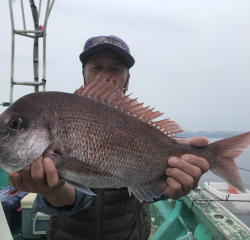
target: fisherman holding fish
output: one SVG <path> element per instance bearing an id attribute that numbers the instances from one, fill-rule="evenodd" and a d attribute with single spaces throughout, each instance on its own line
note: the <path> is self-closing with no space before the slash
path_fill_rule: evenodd
<path id="1" fill-rule="evenodd" d="M 47 234 L 48 239 L 53 240 L 72 239 L 94 239 L 115 239 L 144 240 L 148 239 L 150 232 L 150 224 L 151 220 L 148 202 L 158 201 L 169 198 L 176 199 L 186 195 L 193 189 L 197 188 L 201 175 L 209 170 L 209 164 L 204 158 L 189 154 L 184 152 L 182 156 L 168 158 L 168 167 L 165 172 L 166 176 L 163 195 L 152 201 L 142 201 L 147 199 L 134 188 L 129 189 L 132 194 L 130 195 L 127 187 L 117 188 L 93 188 L 87 190 L 78 185 L 66 180 L 61 180 L 58 175 L 57 168 L 51 158 L 42 155 L 33 163 L 16 172 L 9 172 L 8 175 L 17 190 L 38 193 L 33 207 L 37 211 L 51 215 L 50 225 Z M 80 56 L 84 80 L 84 84 L 88 85 L 96 76 L 100 71 L 99 79 L 105 78 L 106 82 L 113 81 L 125 93 L 128 89 L 130 77 L 129 70 L 134 64 L 134 59 L 130 54 L 129 46 L 120 38 L 113 36 L 100 36 L 88 39 Z M 203 137 L 195 137 L 189 140 L 190 146 L 197 147 L 204 147 L 208 145 L 208 139 Z M 67 148 L 62 148 L 58 154 L 59 158 L 67 152 Z M 13 128 L 18 128 L 19 120 L 12 121 Z"/>

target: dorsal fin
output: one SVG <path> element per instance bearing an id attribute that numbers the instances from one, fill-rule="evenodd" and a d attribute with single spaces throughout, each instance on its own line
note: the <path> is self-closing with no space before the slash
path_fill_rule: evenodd
<path id="1" fill-rule="evenodd" d="M 88 95 L 91 96 L 92 96 L 94 92 L 97 93 L 97 92 L 107 81 L 108 74 L 105 76 L 93 85 L 93 87 L 89 90 Z"/>
<path id="2" fill-rule="evenodd" d="M 79 88 L 79 89 L 75 91 L 75 94 L 83 96 L 87 96 L 85 94 L 90 91 L 93 86 L 94 86 L 97 81 L 98 83 L 101 73 L 100 73 L 96 76 L 84 87 L 83 86 Z"/>
<path id="3" fill-rule="evenodd" d="M 137 99 L 131 99 L 130 95 L 124 96 L 123 89 L 119 89 L 119 84 L 115 84 L 113 79 L 107 81 L 108 74 L 100 80 L 101 74 L 100 73 L 95 77 L 84 87 L 83 86 L 76 90 L 74 94 L 76 94 L 80 96 L 84 96 L 99 102 L 113 107 L 120 111 L 127 113 L 140 120 L 146 122 L 166 134 L 170 137 L 174 139 L 178 143 L 185 144 L 189 144 L 187 139 L 183 138 L 176 137 L 173 135 L 183 131 L 179 125 L 169 119 L 170 118 L 154 122 L 152 120 L 164 114 L 158 111 L 153 112 L 154 108 L 150 109 L 149 107 L 143 107 L 143 103 L 138 103 Z"/>

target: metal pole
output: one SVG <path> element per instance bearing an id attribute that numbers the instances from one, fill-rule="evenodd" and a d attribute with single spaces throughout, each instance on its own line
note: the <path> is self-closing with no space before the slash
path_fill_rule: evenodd
<path id="1" fill-rule="evenodd" d="M 15 82 L 14 80 L 13 84 L 18 85 L 34 86 L 39 86 L 43 85 L 43 82 Z"/>
<path id="2" fill-rule="evenodd" d="M 14 22 L 13 13 L 12 2 L 13 1 L 9 0 L 9 7 L 10 11 L 11 25 L 12 38 L 11 49 L 11 69 L 10 86 L 10 106 L 13 102 L 13 89 L 14 73 L 14 47 L 15 41 L 14 26 Z M 8 186 L 11 185 L 11 181 L 9 177 L 8 178 Z"/>
<path id="3" fill-rule="evenodd" d="M 12 35 L 11 52 L 11 69 L 10 86 L 10 104 L 14 103 L 13 102 L 13 89 L 14 73 L 14 49 L 15 51 L 14 46 L 15 41 L 14 28 L 14 20 L 13 16 L 12 1 L 10 0 L 9 1 L 10 16 L 11 20 Z"/>
<path id="4" fill-rule="evenodd" d="M 51 10 L 55 1 L 56 0 L 53 0 L 50 7 L 49 12 L 48 18 L 49 17 Z"/>
<path id="5" fill-rule="evenodd" d="M 24 30 L 15 30 L 14 25 L 14 21 L 12 4 L 13 0 L 9 0 L 10 13 L 12 29 L 11 62 L 10 94 L 10 103 L 13 104 L 13 95 L 14 85 L 21 85 L 34 86 L 35 92 L 39 92 L 39 86 L 43 85 L 43 91 L 47 90 L 46 89 L 46 32 L 48 19 L 51 11 L 54 4 L 55 0 L 47 0 L 47 3 L 44 23 L 43 30 L 38 30 L 39 20 L 41 9 L 42 0 L 39 0 L 39 8 L 38 12 L 34 0 L 29 0 L 30 5 L 33 18 L 34 26 L 34 30 L 26 30 L 25 14 L 24 9 L 23 0 L 21 0 L 21 6 L 23 25 Z M 27 37 L 34 38 L 33 59 L 34 78 L 34 82 L 14 82 L 14 55 L 15 33 Z M 43 37 L 43 79 L 39 83 L 39 63 L 38 65 L 39 57 L 39 52 L 38 43 L 39 37 Z M 28 34 L 30 33 L 34 33 L 34 35 Z"/>
<path id="6" fill-rule="evenodd" d="M 37 82 L 39 81 L 39 64 L 38 47 L 38 43 L 39 35 L 36 33 L 35 32 L 34 39 L 33 57 L 34 76 L 34 81 Z M 37 9 L 35 5 L 34 0 L 30 0 L 30 5 L 33 17 L 34 25 L 35 30 L 38 30 L 38 14 Z M 39 91 L 39 87 L 38 86 L 34 86 L 35 93 Z"/>
<path id="7" fill-rule="evenodd" d="M 40 0 L 39 3 L 38 17 L 39 18 L 40 18 L 41 6 L 42 0 Z"/>
<path id="8" fill-rule="evenodd" d="M 44 32 L 41 30 L 16 30 L 13 32 L 18 33 L 35 33 L 40 34 Z"/>
<path id="9" fill-rule="evenodd" d="M 22 12 L 23 24 L 24 30 L 26 30 L 26 27 L 25 18 L 23 4 L 23 0 L 21 0 L 21 8 Z"/>
<path id="10" fill-rule="evenodd" d="M 14 33 L 20 35 L 27 37 L 34 38 L 34 36 L 24 33 L 20 33 L 16 32 Z"/>
<path id="11" fill-rule="evenodd" d="M 46 34 L 47 22 L 49 15 L 50 4 L 50 0 L 48 0 L 47 3 L 47 5 L 46 10 L 44 23 L 43 28 L 43 79 L 42 79 L 44 83 L 43 87 L 43 91 L 46 91 L 46 36 L 47 38 Z"/>

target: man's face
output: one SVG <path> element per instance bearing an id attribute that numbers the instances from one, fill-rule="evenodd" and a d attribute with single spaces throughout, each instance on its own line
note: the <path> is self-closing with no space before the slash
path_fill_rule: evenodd
<path id="1" fill-rule="evenodd" d="M 101 50 L 97 52 L 90 55 L 86 61 L 84 69 L 84 73 L 86 84 L 88 84 L 97 74 L 101 72 L 101 78 L 108 74 L 108 76 L 107 81 L 108 81 L 113 78 L 115 84 L 119 83 L 119 89 L 123 89 L 127 80 L 130 76 L 128 72 L 128 69 L 125 61 L 120 55 L 113 51 L 108 49 L 104 49 L 106 50 Z M 128 82 L 126 88 L 127 91 L 128 86 Z"/>

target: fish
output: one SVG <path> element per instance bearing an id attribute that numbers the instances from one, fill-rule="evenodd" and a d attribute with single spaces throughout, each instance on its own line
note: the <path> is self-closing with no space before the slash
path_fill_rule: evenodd
<path id="1" fill-rule="evenodd" d="M 162 196 L 167 188 L 167 184 L 165 170 L 169 167 L 168 159 L 173 156 L 180 157 L 185 154 L 193 154 L 205 159 L 209 162 L 211 171 L 241 192 L 247 193 L 234 160 L 250 143 L 250 132 L 248 132 L 212 143 L 204 147 L 193 147 L 189 145 L 188 139 L 178 137 L 174 134 L 183 132 L 182 128 L 169 118 L 162 120 L 154 120 L 163 114 L 162 113 L 140 103 L 123 92 L 113 80 L 107 81 L 107 76 L 102 78 L 100 73 L 89 84 L 76 90 L 74 94 L 59 92 L 42 92 L 32 93 L 22 97 L 16 101 L 0 115 L 0 165 L 5 172 L 16 172 L 33 163 L 39 156 L 50 157 L 55 165 L 60 179 L 83 192 L 94 195 L 90 188 L 118 188 L 127 187 L 130 195 L 132 194 L 140 201 L 150 202 Z"/>

